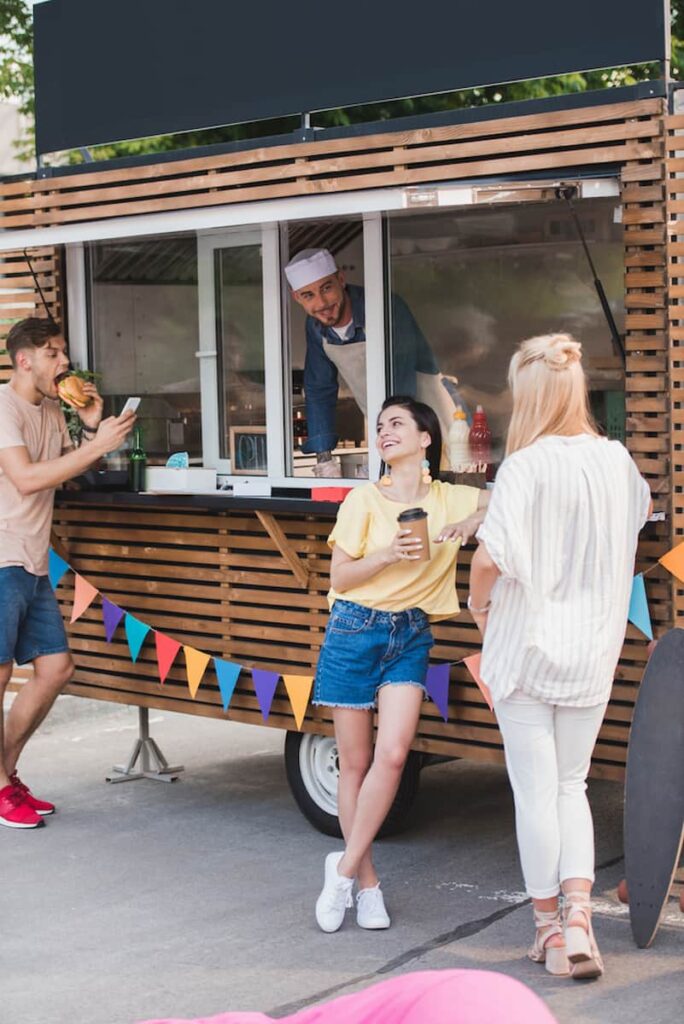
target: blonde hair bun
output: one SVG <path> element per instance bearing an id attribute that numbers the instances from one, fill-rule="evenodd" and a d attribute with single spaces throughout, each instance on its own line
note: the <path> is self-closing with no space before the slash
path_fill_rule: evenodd
<path id="1" fill-rule="evenodd" d="M 568 335 L 560 334 L 547 336 L 548 345 L 543 354 L 544 361 L 548 367 L 554 370 L 563 370 L 581 361 L 582 355 L 581 344 Z"/>

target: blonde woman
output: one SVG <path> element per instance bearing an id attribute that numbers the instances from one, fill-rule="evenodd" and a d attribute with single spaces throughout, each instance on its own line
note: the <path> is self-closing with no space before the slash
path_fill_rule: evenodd
<path id="1" fill-rule="evenodd" d="M 487 516 L 477 535 L 480 544 L 473 558 L 468 605 L 483 635 L 482 676 L 491 689 L 515 801 L 517 838 L 525 882 L 533 903 L 536 934 L 529 956 L 553 974 L 571 974 L 573 978 L 598 977 L 604 969 L 592 928 L 590 895 L 594 876 L 593 824 L 585 790 L 591 755 L 605 711 L 625 633 L 638 535 L 650 512 L 649 489 L 623 445 L 599 436 L 590 414 L 580 344 L 565 333 L 525 340 L 512 358 L 509 373 L 513 404 L 505 459 L 498 473 Z M 564 921 L 558 908 L 561 889 L 564 896 Z"/>

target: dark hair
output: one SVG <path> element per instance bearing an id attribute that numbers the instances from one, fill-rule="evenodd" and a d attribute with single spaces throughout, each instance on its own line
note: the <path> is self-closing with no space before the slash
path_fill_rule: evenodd
<path id="1" fill-rule="evenodd" d="M 30 317 L 14 324 L 7 335 L 6 348 L 13 366 L 16 366 L 16 356 L 19 350 L 32 347 L 37 348 L 44 347 L 52 338 L 61 335 L 61 327 L 53 320 L 36 317 Z"/>
<path id="2" fill-rule="evenodd" d="M 419 430 L 427 432 L 430 436 L 431 442 L 426 451 L 426 457 L 429 463 L 431 477 L 435 480 L 439 478 L 442 449 L 442 431 L 437 415 L 431 407 L 409 396 L 389 396 L 383 403 L 380 412 L 392 406 L 396 406 L 404 409 L 410 413 Z M 384 473 L 385 465 L 383 461 L 380 474 Z"/>

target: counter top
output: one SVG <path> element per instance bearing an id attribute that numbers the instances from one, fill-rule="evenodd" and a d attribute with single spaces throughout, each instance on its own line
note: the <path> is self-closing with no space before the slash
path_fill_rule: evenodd
<path id="1" fill-rule="evenodd" d="M 309 498 L 285 496 L 234 496 L 220 492 L 213 494 L 159 494 L 98 490 L 59 490 L 56 496 L 56 505 L 74 504 L 81 505 L 130 506 L 157 508 L 205 509 L 212 511 L 226 510 L 261 511 L 316 515 L 335 517 L 339 506 L 335 501 L 314 501 Z"/>

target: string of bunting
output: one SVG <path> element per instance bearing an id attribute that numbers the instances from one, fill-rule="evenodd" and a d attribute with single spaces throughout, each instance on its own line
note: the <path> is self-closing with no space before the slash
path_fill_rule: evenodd
<path id="1" fill-rule="evenodd" d="M 106 640 L 111 642 L 122 620 L 131 658 L 135 663 L 149 634 L 153 633 L 159 678 L 163 685 L 179 653 L 183 649 L 187 682 L 191 697 L 195 699 L 210 662 L 213 661 L 224 711 L 227 712 L 240 675 L 245 668 L 241 664 L 216 657 L 184 644 L 157 630 L 111 601 L 86 579 L 74 570 L 54 549 L 50 547 L 48 572 L 51 585 L 55 591 L 68 571 L 74 573 L 74 596 L 70 620 L 72 624 L 82 616 L 98 595 L 102 597 L 102 614 Z M 275 672 L 251 667 L 252 681 L 264 721 L 268 720 L 278 683 L 282 679 L 291 705 L 297 728 L 301 730 L 313 686 L 313 676 Z M 668 552 L 649 568 L 634 576 L 629 607 L 628 618 L 650 641 L 654 639 L 644 577 L 661 565 L 684 584 L 684 540 Z M 477 652 L 456 661 L 434 664 L 429 667 L 425 683 L 427 692 L 446 722 L 448 718 L 450 667 L 463 663 L 480 690 L 489 708 L 493 710 L 490 692 L 480 673 L 481 653 Z"/>

